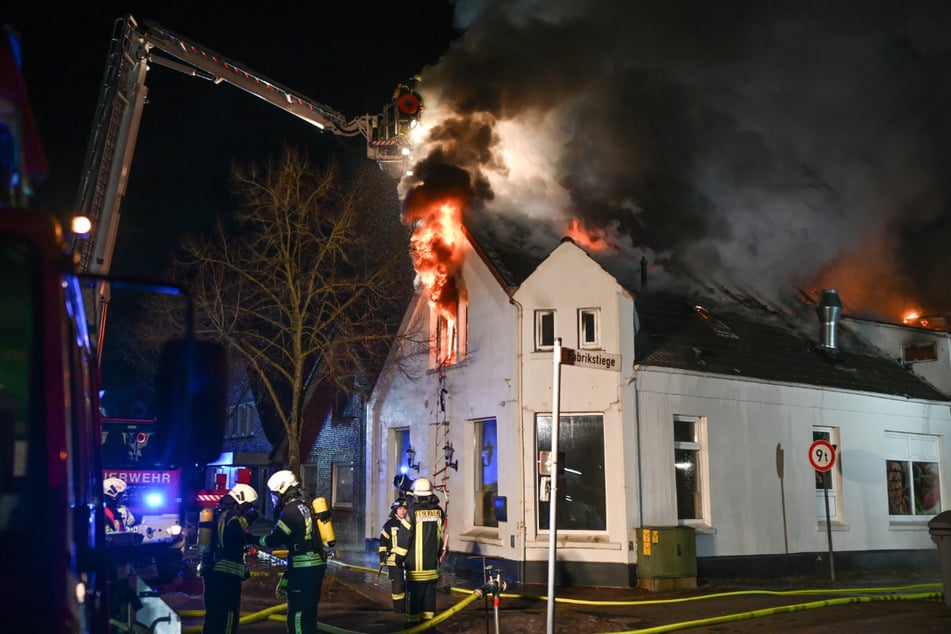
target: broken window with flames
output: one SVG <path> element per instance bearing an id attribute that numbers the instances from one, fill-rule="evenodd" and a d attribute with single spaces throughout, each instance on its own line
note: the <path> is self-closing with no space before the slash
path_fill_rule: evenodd
<path id="1" fill-rule="evenodd" d="M 454 302 L 431 303 L 431 315 L 430 320 L 431 334 L 430 338 L 431 344 L 430 356 L 431 367 L 435 368 L 456 363 L 467 354 L 468 308 L 467 294 L 463 291 L 455 292 L 455 298 Z"/>

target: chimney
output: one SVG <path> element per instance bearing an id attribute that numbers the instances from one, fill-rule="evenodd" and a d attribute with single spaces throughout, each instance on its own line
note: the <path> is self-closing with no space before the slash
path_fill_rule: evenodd
<path id="1" fill-rule="evenodd" d="M 646 256 L 641 255 L 640 264 L 640 279 L 641 289 L 646 289 L 647 285 L 648 277 L 648 273 L 647 266 L 648 264 Z"/>
<path id="2" fill-rule="evenodd" d="M 823 289 L 816 310 L 820 325 L 820 349 L 829 352 L 837 352 L 837 336 L 836 332 L 838 321 L 842 313 L 842 305 L 836 289 Z"/>

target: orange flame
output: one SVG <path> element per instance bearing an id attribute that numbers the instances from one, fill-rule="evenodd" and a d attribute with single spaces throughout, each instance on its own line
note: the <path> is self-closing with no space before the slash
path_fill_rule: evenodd
<path id="1" fill-rule="evenodd" d="M 421 282 L 429 291 L 430 302 L 448 322 L 450 329 L 454 329 L 458 299 L 458 292 L 453 278 L 462 266 L 465 244 L 461 220 L 461 205 L 457 199 L 445 199 L 427 205 L 421 209 L 414 210 L 413 216 L 417 223 L 410 240 L 413 263 Z"/>
<path id="2" fill-rule="evenodd" d="M 897 267 L 892 260 L 888 235 L 875 234 L 865 238 L 853 251 L 841 254 L 834 260 L 826 264 L 813 281 L 815 288 L 837 288 L 847 313 L 859 316 L 868 316 L 896 323 L 919 325 L 920 316 L 923 312 L 919 302 L 909 295 L 905 284 L 897 274 Z"/>
<path id="3" fill-rule="evenodd" d="M 577 244 L 591 251 L 603 251 L 615 248 L 609 232 L 604 229 L 584 227 L 577 218 L 573 218 L 570 222 L 566 230 L 567 235 Z"/>

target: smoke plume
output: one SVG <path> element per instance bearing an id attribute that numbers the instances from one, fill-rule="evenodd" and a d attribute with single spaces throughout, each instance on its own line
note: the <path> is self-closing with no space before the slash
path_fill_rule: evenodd
<path id="1" fill-rule="evenodd" d="M 612 244 L 605 256 L 635 275 L 644 254 L 656 275 L 680 270 L 773 296 L 780 289 L 836 287 L 850 310 L 896 319 L 909 304 L 931 312 L 951 312 L 951 286 L 945 278 L 949 257 L 949 146 L 951 111 L 949 95 L 951 3 L 936 1 L 695 2 L 691 1 L 457 0 L 456 21 L 463 34 L 435 65 L 422 70 L 426 133 L 412 176 L 401 183 L 403 195 L 425 187 L 437 196 L 447 165 L 466 171 L 468 209 L 487 230 L 539 254 L 551 250 L 574 221 Z M 448 186 L 460 187 L 457 173 Z"/>

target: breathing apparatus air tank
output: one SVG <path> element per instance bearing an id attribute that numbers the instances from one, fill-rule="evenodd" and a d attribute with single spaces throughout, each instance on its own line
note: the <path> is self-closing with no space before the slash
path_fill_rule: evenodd
<path id="1" fill-rule="evenodd" d="M 328 507 L 326 499 L 322 497 L 317 497 L 312 501 L 312 506 L 317 522 L 319 533 L 325 549 L 332 551 L 335 547 L 336 542 L 335 537 L 335 533 L 331 519 L 333 514 Z"/>
<path id="2" fill-rule="evenodd" d="M 210 508 L 205 508 L 200 511 L 199 519 L 198 542 L 197 548 L 198 550 L 199 562 L 210 561 L 212 557 L 211 551 L 214 527 L 214 510 Z"/>

